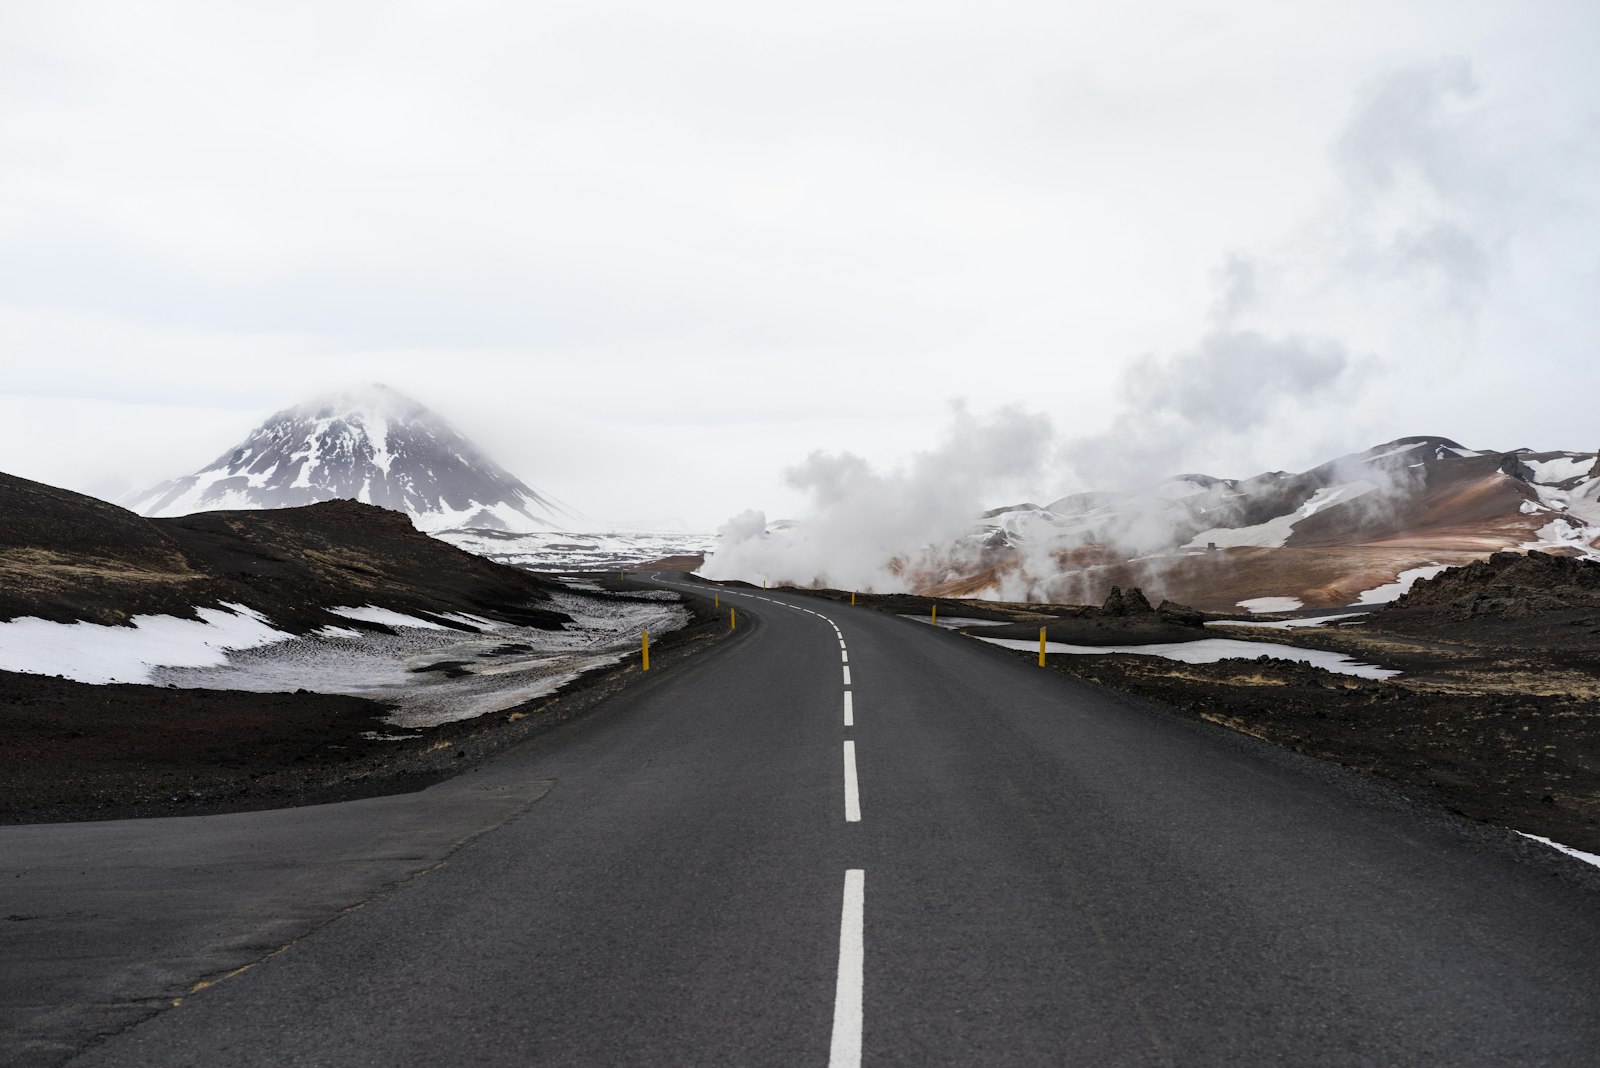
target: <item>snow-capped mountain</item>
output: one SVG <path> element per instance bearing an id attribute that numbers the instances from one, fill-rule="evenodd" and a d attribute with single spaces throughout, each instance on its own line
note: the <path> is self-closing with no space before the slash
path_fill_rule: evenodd
<path id="1" fill-rule="evenodd" d="M 1599 555 L 1593 544 L 1600 536 L 1600 466 L 1594 453 L 1470 450 L 1446 438 L 1412 436 L 1333 460 L 1303 473 L 1269 472 L 1242 481 L 1187 473 L 1134 492 L 1073 494 L 1045 506 L 1024 505 L 991 513 L 974 537 L 993 547 L 1017 546 L 1040 539 L 1086 544 L 1114 544 L 1135 553 L 1193 552 L 1224 548 L 1327 547 L 1399 539 L 1432 543 L 1455 540 L 1464 548 L 1497 541 L 1496 547 L 1536 547 Z"/>
<path id="2" fill-rule="evenodd" d="M 959 561 L 926 585 L 934 591 L 1092 599 L 1099 584 L 1143 584 L 1173 598 L 1220 609 L 1262 598 L 1286 605 L 1328 606 L 1393 599 L 1416 577 L 1508 549 L 1533 549 L 1600 560 L 1600 460 L 1595 453 L 1472 450 L 1444 437 L 1401 438 L 1299 473 L 1268 472 L 1243 480 L 1186 473 L 1134 491 L 1075 494 L 1043 506 L 1025 505 L 992 511 L 950 556 Z"/>
<path id="3" fill-rule="evenodd" d="M 435 412 L 387 386 L 374 384 L 363 389 L 322 397 L 272 415 L 239 444 L 202 469 L 124 499 L 125 506 L 151 517 L 177 516 L 200 511 L 296 507 L 334 499 L 352 499 L 409 514 L 417 528 L 428 531 L 464 527 L 523 532 L 559 528 L 562 508 L 493 462 Z"/>

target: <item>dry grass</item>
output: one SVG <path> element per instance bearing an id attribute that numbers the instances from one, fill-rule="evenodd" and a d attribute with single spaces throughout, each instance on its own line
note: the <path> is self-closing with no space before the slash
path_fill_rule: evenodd
<path id="1" fill-rule="evenodd" d="M 82 583 L 112 581 L 124 583 L 173 582 L 191 581 L 202 577 L 188 568 L 181 556 L 173 554 L 159 567 L 140 567 L 123 560 L 89 557 L 78 554 L 53 552 L 41 548 L 8 549 L 0 558 L 0 575 L 6 583 L 31 583 L 43 586 L 68 586 Z"/>
<path id="2" fill-rule="evenodd" d="M 1142 674 L 1148 677 L 1198 683 L 1218 683 L 1228 685 L 1278 687 L 1289 685 L 1286 680 L 1269 676 L 1258 672 L 1232 675 L 1221 678 L 1208 677 L 1182 670 L 1153 670 Z"/>

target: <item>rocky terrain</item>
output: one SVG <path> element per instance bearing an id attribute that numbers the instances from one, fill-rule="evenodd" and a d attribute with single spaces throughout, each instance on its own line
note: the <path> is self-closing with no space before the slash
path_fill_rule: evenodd
<path id="1" fill-rule="evenodd" d="M 93 685 L 47 676 L 0 671 L 0 824 L 214 813 L 323 803 L 418 789 L 461 772 L 491 755 L 553 729 L 647 679 L 632 660 L 583 676 L 554 693 L 487 715 L 446 723 L 425 732 L 398 736 L 385 721 L 386 706 L 357 697 L 304 692 L 262 693 L 123 684 Z M 691 624 L 652 641 L 652 673 L 667 670 L 729 636 L 724 616 L 690 600 Z M 625 591 L 614 578 L 605 582 L 612 590 Z"/>
<path id="2" fill-rule="evenodd" d="M 548 634 L 563 681 L 573 659 L 605 660 L 568 632 L 574 617 L 554 607 L 600 602 L 602 608 L 663 612 L 663 594 L 632 590 L 611 575 L 565 584 L 484 559 L 418 532 L 404 513 L 344 500 L 266 511 L 218 512 L 151 520 L 92 498 L 0 473 L 0 663 L 25 662 L 31 649 L 61 667 L 0 672 L 0 822 L 114 817 L 303 804 L 410 788 L 452 773 L 472 760 L 570 717 L 638 675 L 631 659 L 584 674 L 550 694 L 537 673 L 524 701 L 514 672 L 498 670 L 501 661 L 537 661 L 536 635 Z M 235 660 L 293 647 L 320 648 L 347 672 L 367 644 L 390 645 L 409 640 L 395 629 L 439 643 L 442 652 L 397 663 L 394 673 L 424 689 L 480 680 L 461 678 L 472 665 L 447 652 L 482 645 L 498 665 L 488 676 L 514 693 L 512 703 L 491 703 L 492 712 L 423 729 L 396 729 L 389 703 L 345 694 L 307 692 L 313 682 L 225 689 Z M 189 627 L 187 641 L 204 650 L 209 621 L 219 617 L 270 629 L 270 644 L 208 660 L 221 666 L 190 668 L 188 682 L 170 683 L 185 673 L 156 666 L 149 680 L 74 680 L 69 643 L 90 627 L 93 652 L 162 621 Z M 723 634 L 721 616 L 667 605 L 690 618 L 690 627 L 656 636 L 654 655 L 662 666 Z M 282 678 L 302 678 L 292 657 Z"/>
<path id="3" fill-rule="evenodd" d="M 1135 586 L 1125 593 L 1114 585 L 1102 606 L 1052 607 L 1051 617 L 1036 624 L 1031 621 L 981 629 L 985 637 L 1035 639 L 1042 626 L 1048 641 L 1085 646 L 1112 646 L 1193 641 L 1212 636 L 1204 629 L 1205 614 L 1167 600 L 1153 608 L 1142 591 Z"/>
<path id="4" fill-rule="evenodd" d="M 1525 553 L 1501 552 L 1420 582 L 1374 617 L 1373 627 L 1400 633 L 1453 629 L 1471 620 L 1474 634 L 1489 634 L 1501 630 L 1544 635 L 1548 644 L 1558 644 L 1569 635 L 1564 628 L 1578 628 L 1587 634 L 1600 634 L 1600 562 L 1533 551 Z"/>

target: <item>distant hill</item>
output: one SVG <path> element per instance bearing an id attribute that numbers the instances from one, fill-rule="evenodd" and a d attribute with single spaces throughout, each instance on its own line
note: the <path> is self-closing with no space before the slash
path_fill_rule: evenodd
<path id="1" fill-rule="evenodd" d="M 150 519 L 84 495 L 0 473 L 0 621 L 30 616 L 61 622 L 126 623 L 135 615 L 170 615 L 193 619 L 197 608 L 247 608 L 282 630 L 302 634 L 323 626 L 383 630 L 383 626 L 328 612 L 328 608 L 374 606 L 435 620 L 445 626 L 472 631 L 452 616 L 462 613 L 528 626 L 558 629 L 567 617 L 546 607 L 552 585 L 524 571 L 494 563 L 418 532 L 403 514 L 343 499 L 278 510 L 212 512 L 186 517 Z"/>
<path id="2" fill-rule="evenodd" d="M 240 444 L 199 470 L 127 497 L 121 503 L 148 517 L 171 517 L 205 511 L 288 508 L 340 499 L 357 501 L 408 514 L 420 530 L 436 530 L 465 527 L 520 532 L 560 528 L 562 507 L 497 465 L 436 413 L 389 387 L 375 384 L 360 390 L 322 397 L 277 413 L 255 428 Z"/>
<path id="3" fill-rule="evenodd" d="M 1319 608 L 1392 600 L 1421 575 L 1507 549 L 1533 549 L 1600 560 L 1600 466 L 1595 453 L 1473 450 L 1442 436 L 1401 438 L 1300 472 L 1269 472 L 1242 480 L 1187 473 L 1135 491 L 1085 493 L 1062 498 L 1047 505 L 997 510 L 948 555 L 956 574 L 926 575 L 925 593 L 1029 597 L 1096 604 L 1111 585 L 1140 585 L 1149 593 L 1222 611 L 1262 597 Z"/>

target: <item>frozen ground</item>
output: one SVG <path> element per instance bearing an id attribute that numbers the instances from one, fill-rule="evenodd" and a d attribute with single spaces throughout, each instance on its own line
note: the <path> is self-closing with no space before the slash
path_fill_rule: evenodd
<path id="1" fill-rule="evenodd" d="M 1518 831 L 1518 834 L 1551 847 L 1569 856 L 1595 866 L 1600 866 L 1600 855 L 1583 851 L 1564 845 L 1549 838 L 1534 834 Z"/>
<path id="2" fill-rule="evenodd" d="M 1204 639 L 1190 642 L 1123 646 L 1085 646 L 1051 642 L 1046 645 L 1047 652 L 1077 655 L 1098 655 L 1120 653 L 1154 656 L 1190 664 L 1211 663 L 1230 658 L 1254 659 L 1263 656 L 1302 662 L 1337 673 L 1372 679 L 1384 679 L 1396 676 L 1401 672 L 1360 663 L 1343 654 L 1271 643 L 1245 641 L 1234 639 Z M 1008 648 L 1037 652 L 1037 640 L 978 637 L 984 641 Z"/>
<path id="3" fill-rule="evenodd" d="M 1275 621 L 1235 620 L 1215 620 L 1206 622 L 1206 626 L 1219 627 L 1247 627 L 1267 629 L 1292 629 L 1321 626 L 1330 623 L 1364 617 L 1366 613 L 1343 613 L 1338 614 L 1296 619 Z"/>
<path id="4" fill-rule="evenodd" d="M 403 728 L 419 728 L 505 709 L 550 692 L 584 672 L 634 654 L 644 631 L 659 636 L 686 624 L 688 616 L 675 594 L 657 590 L 622 599 L 572 591 L 553 595 L 550 607 L 571 616 L 574 622 L 559 631 L 514 626 L 471 616 L 442 616 L 478 630 L 476 634 L 370 605 L 333 609 L 336 614 L 393 627 L 394 636 L 334 626 L 300 638 L 272 628 L 258 614 L 242 606 L 199 610 L 200 621 L 166 616 L 139 616 L 132 627 L 54 623 L 29 617 L 0 624 L 0 668 L 96 683 L 120 682 L 265 692 L 313 691 L 365 697 L 393 707 L 390 723 Z"/>
<path id="5" fill-rule="evenodd" d="M 328 631 L 296 641 L 240 652 L 225 667 L 157 669 L 153 681 L 181 686 L 273 692 L 301 688 L 363 697 L 395 707 L 388 721 L 400 728 L 420 728 L 502 710 L 551 692 L 586 671 L 615 662 L 638 651 L 642 631 L 658 636 L 685 625 L 689 615 L 675 597 L 621 600 L 588 596 L 577 591 L 554 595 L 550 607 L 574 618 L 563 631 L 551 631 L 479 620 L 480 634 L 452 631 L 424 621 L 381 620 L 397 630 L 394 636 L 364 634 L 356 638 Z"/>
<path id="6" fill-rule="evenodd" d="M 161 665 L 202 668 L 228 664 L 230 653 L 293 640 L 293 636 L 269 626 L 261 615 L 242 605 L 226 604 L 223 609 L 201 608 L 196 620 L 160 615 L 134 616 L 131 626 L 109 626 L 83 622 L 64 624 L 29 616 L 0 623 L 0 670 L 59 676 L 84 683 L 150 683 L 152 668 Z"/>
<path id="7" fill-rule="evenodd" d="M 1277 613 L 1297 610 L 1303 607 L 1303 603 L 1299 598 L 1282 596 L 1268 596 L 1244 600 L 1236 602 L 1238 607 L 1252 613 Z"/>
<path id="8" fill-rule="evenodd" d="M 1397 577 L 1396 581 L 1362 592 L 1354 603 L 1356 605 L 1375 605 L 1393 602 L 1410 590 L 1411 586 L 1421 579 L 1432 578 L 1448 569 L 1448 565 L 1440 565 L 1436 564 L 1403 571 Z"/>
<path id="9" fill-rule="evenodd" d="M 549 531 L 514 534 L 498 531 L 467 528 L 434 532 L 434 536 L 457 547 L 500 563 L 536 570 L 561 572 L 618 570 L 672 556 L 701 555 L 715 548 L 716 535 L 655 532 L 578 533 Z"/>

